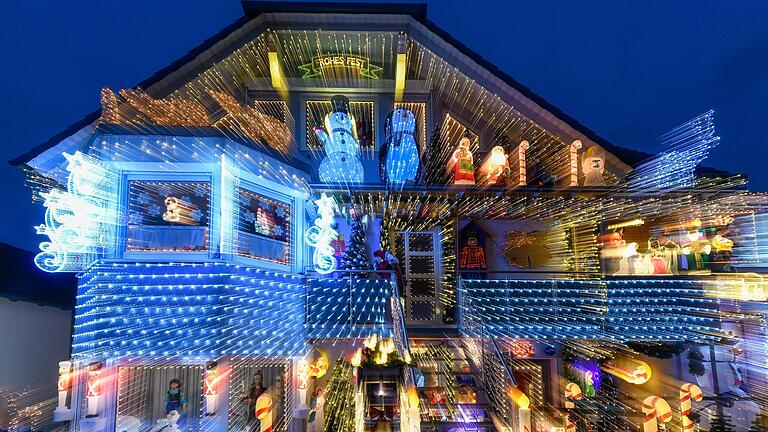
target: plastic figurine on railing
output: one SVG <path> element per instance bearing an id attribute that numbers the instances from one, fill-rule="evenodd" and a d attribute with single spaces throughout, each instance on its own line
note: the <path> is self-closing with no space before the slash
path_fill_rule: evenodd
<path id="1" fill-rule="evenodd" d="M 349 101 L 345 96 L 337 95 L 331 98 L 332 112 L 326 114 L 324 121 L 325 130 L 320 126 L 313 127 L 314 132 L 323 145 L 326 155 L 318 168 L 320 180 L 326 183 L 359 183 L 363 181 L 364 172 L 363 167 L 359 159 L 359 145 L 354 117 L 349 112 Z"/>

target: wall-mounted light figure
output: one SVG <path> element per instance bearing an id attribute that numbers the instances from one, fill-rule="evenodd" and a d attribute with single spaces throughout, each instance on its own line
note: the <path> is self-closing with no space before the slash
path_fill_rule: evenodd
<path id="1" fill-rule="evenodd" d="M 334 256 L 335 250 L 330 243 L 338 237 L 338 232 L 333 228 L 334 202 L 332 198 L 323 193 L 318 201 L 314 201 L 318 206 L 318 213 L 319 217 L 315 220 L 315 225 L 307 229 L 305 236 L 305 241 L 308 246 L 316 248 L 313 257 L 314 268 L 318 273 L 327 274 L 336 270 L 338 264 Z"/>
<path id="2" fill-rule="evenodd" d="M 56 188 L 41 194 L 46 208 L 45 223 L 35 227 L 38 234 L 46 235 L 49 240 L 40 243 L 40 253 L 35 256 L 35 263 L 41 269 L 48 272 L 76 272 L 88 268 L 92 262 L 105 253 L 107 248 L 111 245 L 116 223 L 116 189 L 119 182 L 116 174 L 105 164 L 90 156 L 77 152 L 72 155 L 63 154 L 68 163 L 67 167 L 68 175 L 65 191 Z"/>
<path id="3" fill-rule="evenodd" d="M 413 135 L 416 128 L 416 117 L 409 109 L 397 108 L 388 115 L 386 123 L 386 140 L 379 153 L 381 178 L 386 182 L 397 183 L 403 183 L 407 180 L 415 180 L 419 165 L 419 150 Z"/>

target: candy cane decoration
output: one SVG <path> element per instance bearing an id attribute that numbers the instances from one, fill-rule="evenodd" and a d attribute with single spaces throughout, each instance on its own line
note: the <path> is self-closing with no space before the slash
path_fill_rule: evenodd
<path id="1" fill-rule="evenodd" d="M 644 414 L 643 425 L 643 432 L 658 432 L 658 421 L 666 423 L 670 421 L 672 417 L 672 412 L 668 403 L 662 398 L 655 396 L 649 396 L 643 401 L 642 412 Z"/>
<path id="2" fill-rule="evenodd" d="M 692 400 L 697 402 L 703 400 L 703 394 L 701 390 L 697 385 L 690 383 L 686 383 L 681 386 L 679 400 L 681 405 L 682 427 L 682 431 L 693 431 L 694 425 L 688 416 L 692 413 Z"/>
<path id="3" fill-rule="evenodd" d="M 570 382 L 565 387 L 565 397 L 569 399 L 578 400 L 582 399 L 583 395 L 581 388 L 577 384 Z"/>
<path id="4" fill-rule="evenodd" d="M 255 413 L 257 418 L 260 422 L 261 428 L 261 432 L 272 432 L 273 430 L 272 424 L 273 420 L 273 405 L 271 397 L 268 394 L 264 393 L 257 398 L 255 406 Z"/>
<path id="5" fill-rule="evenodd" d="M 566 403 L 566 408 L 574 408 L 575 406 L 571 400 L 578 400 L 582 399 L 583 395 L 581 388 L 575 383 L 571 382 L 566 384 L 565 389 L 564 395 L 567 400 Z M 576 432 L 576 424 L 572 421 L 570 413 L 566 417 L 566 423 L 565 428 L 566 432 Z"/>
<path id="6" fill-rule="evenodd" d="M 582 143 L 580 140 L 576 140 L 571 143 L 569 150 L 570 173 L 570 186 L 578 186 L 578 150 L 582 148 Z"/>
<path id="7" fill-rule="evenodd" d="M 526 152 L 529 147 L 529 142 L 525 140 L 520 143 L 517 150 L 518 154 L 518 167 L 519 171 L 518 184 L 519 186 L 523 186 L 527 185 L 527 177 Z"/>
<path id="8" fill-rule="evenodd" d="M 570 414 L 566 415 L 566 419 L 565 432 L 576 432 L 577 428 L 576 424 L 572 421 Z"/>

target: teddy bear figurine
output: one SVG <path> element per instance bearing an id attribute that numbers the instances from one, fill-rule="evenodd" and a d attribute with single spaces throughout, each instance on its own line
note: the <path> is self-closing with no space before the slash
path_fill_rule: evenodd
<path id="1" fill-rule="evenodd" d="M 419 166 L 419 150 L 414 137 L 416 126 L 416 117 L 409 109 L 399 108 L 394 110 L 388 115 L 385 128 L 386 140 L 379 153 L 380 169 L 380 174 L 383 181 L 391 183 L 403 183 L 409 180 L 415 180 Z"/>
<path id="2" fill-rule="evenodd" d="M 345 96 L 336 95 L 331 98 L 332 111 L 325 116 L 324 121 L 325 130 L 320 126 L 313 127 L 314 132 L 323 145 L 327 156 L 322 160 L 318 169 L 320 180 L 326 183 L 362 183 L 364 175 L 363 167 L 359 157 L 359 143 L 357 137 L 357 130 L 354 117 L 349 112 L 349 100 Z"/>

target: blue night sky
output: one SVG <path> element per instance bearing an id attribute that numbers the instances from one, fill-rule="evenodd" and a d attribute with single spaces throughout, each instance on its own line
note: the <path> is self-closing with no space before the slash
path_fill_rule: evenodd
<path id="1" fill-rule="evenodd" d="M 642 1 L 474 1 L 443 0 L 429 2 L 429 19 L 513 77 L 614 144 L 650 152 L 658 151 L 657 136 L 707 109 L 716 109 L 716 125 L 723 142 L 704 164 L 716 168 L 749 174 L 752 190 L 768 191 L 768 146 L 762 132 L 768 110 L 768 2 L 758 0 L 733 2 L 708 0 Z M 1 57 L 0 110 L 4 132 L 1 159 L 8 160 L 45 140 L 99 107 L 99 91 L 105 84 L 114 89 L 134 86 L 243 15 L 238 0 L 205 1 L 201 0 L 63 1 L 7 1 L 0 16 Z M 5 207 L 0 240 L 33 250 L 41 240 L 32 227 L 42 221 L 43 207 L 32 204 L 20 171 L 4 163 L 0 170 Z"/>

